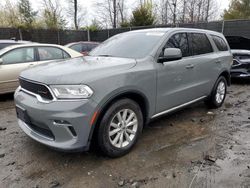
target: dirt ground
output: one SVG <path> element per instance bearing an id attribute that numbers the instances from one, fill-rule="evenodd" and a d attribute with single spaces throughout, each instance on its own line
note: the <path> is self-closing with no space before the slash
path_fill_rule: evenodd
<path id="1" fill-rule="evenodd" d="M 110 159 L 102 156 L 95 151 L 84 153 L 64 153 L 55 151 L 32 140 L 22 132 L 17 123 L 12 95 L 6 95 L 0 96 L 0 187 L 34 187 L 38 188 L 49 187 L 98 187 L 102 188 L 111 187 L 144 187 L 149 188 L 154 187 L 158 188 L 163 187 L 181 187 L 186 188 L 197 187 L 214 188 L 223 187 L 227 188 L 234 187 L 250 187 L 250 83 L 234 83 L 229 89 L 225 103 L 220 109 L 210 110 L 202 103 L 197 104 L 168 116 L 158 119 L 151 123 L 144 131 L 138 143 L 132 151 L 127 155 L 121 158 L 115 159 Z"/>

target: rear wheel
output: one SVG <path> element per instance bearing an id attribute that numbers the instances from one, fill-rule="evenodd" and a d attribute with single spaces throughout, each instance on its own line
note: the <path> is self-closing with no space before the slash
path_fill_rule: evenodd
<path id="1" fill-rule="evenodd" d="M 227 90 L 227 82 L 225 78 L 225 77 L 222 76 L 218 78 L 212 92 L 210 96 L 205 102 L 208 106 L 208 107 L 213 108 L 217 108 L 221 107 L 225 99 Z"/>
<path id="2" fill-rule="evenodd" d="M 111 157 L 118 157 L 124 155 L 130 151 L 137 141 L 140 134 L 142 130 L 143 124 L 143 118 L 141 110 L 138 104 L 132 100 L 128 99 L 123 99 L 118 101 L 111 105 L 104 115 L 100 123 L 98 134 L 98 143 L 102 151 L 107 155 Z"/>

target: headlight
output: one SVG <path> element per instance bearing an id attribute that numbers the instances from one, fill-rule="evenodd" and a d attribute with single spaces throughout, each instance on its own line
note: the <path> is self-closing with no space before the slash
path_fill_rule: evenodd
<path id="1" fill-rule="evenodd" d="M 50 86 L 53 92 L 57 98 L 62 99 L 85 99 L 91 97 L 93 93 L 93 90 L 89 87 L 85 85 L 52 85 Z"/>

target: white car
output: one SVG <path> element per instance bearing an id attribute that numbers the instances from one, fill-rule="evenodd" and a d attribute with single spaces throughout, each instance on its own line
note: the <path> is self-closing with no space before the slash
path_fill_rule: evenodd
<path id="1" fill-rule="evenodd" d="M 83 55 L 69 48 L 63 46 L 51 44 L 46 44 L 32 43 L 30 44 L 16 45 L 10 46 L 0 50 L 0 94 L 6 93 L 10 93 L 15 91 L 19 84 L 18 79 L 20 72 L 30 67 L 43 63 L 59 59 L 66 59 L 70 58 L 79 57 Z"/>

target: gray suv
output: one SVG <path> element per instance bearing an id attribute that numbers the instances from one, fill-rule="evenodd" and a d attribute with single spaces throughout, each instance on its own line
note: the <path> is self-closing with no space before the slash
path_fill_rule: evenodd
<path id="1" fill-rule="evenodd" d="M 223 104 L 226 95 L 227 87 L 230 83 L 230 69 L 232 62 L 232 55 L 224 37 L 221 33 L 203 30 L 179 28 L 160 28 L 134 31 L 120 34 L 107 40 L 92 51 L 89 56 L 59 61 L 41 65 L 22 72 L 19 79 L 20 86 L 15 93 L 16 108 L 19 126 L 29 136 L 35 140 L 50 147 L 68 151 L 77 150 L 88 150 L 91 142 L 96 143 L 105 154 L 111 157 L 117 157 L 128 153 L 138 140 L 144 126 L 151 120 L 160 116 L 177 110 L 193 103 L 204 100 L 207 105 L 217 108 Z M 220 44 L 226 48 L 221 49 L 214 40 L 220 40 Z"/>

